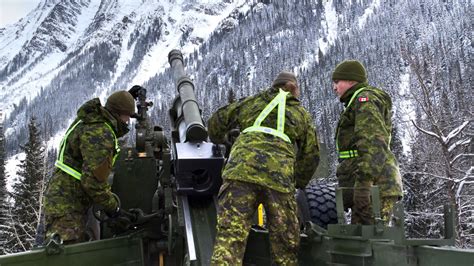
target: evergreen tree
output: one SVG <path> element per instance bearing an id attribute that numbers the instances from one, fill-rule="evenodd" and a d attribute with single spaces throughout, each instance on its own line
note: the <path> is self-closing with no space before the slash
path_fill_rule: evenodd
<path id="1" fill-rule="evenodd" d="M 10 239 L 12 235 L 11 232 L 11 220 L 9 216 L 9 209 L 8 192 L 6 186 L 6 179 L 7 177 L 5 169 L 5 161 L 6 157 L 5 142 L 3 127 L 3 123 L 1 117 L 1 112 L 0 114 L 0 255 L 6 254 L 10 253 L 7 243 L 7 239 Z"/>
<path id="2" fill-rule="evenodd" d="M 13 186 L 12 196 L 14 203 L 13 209 L 11 213 L 14 224 L 14 237 L 8 242 L 13 252 L 18 252 L 28 250 L 32 248 L 35 240 L 36 229 L 40 218 L 41 197 L 43 188 L 45 171 L 44 170 L 44 147 L 40 137 L 40 132 L 35 118 L 32 117 L 28 125 L 29 135 L 29 139 L 26 145 L 21 147 L 25 155 L 25 159 L 21 160 L 17 174 L 18 178 Z"/>

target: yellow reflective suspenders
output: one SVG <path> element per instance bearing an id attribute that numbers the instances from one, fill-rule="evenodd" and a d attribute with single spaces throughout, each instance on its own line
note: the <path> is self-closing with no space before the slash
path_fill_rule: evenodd
<path id="1" fill-rule="evenodd" d="M 245 129 L 242 133 L 251 132 L 260 132 L 270 134 L 278 137 L 282 139 L 287 142 L 291 143 L 290 138 L 284 133 L 285 119 L 286 97 L 289 92 L 284 91 L 280 89 L 278 94 L 262 111 L 257 118 L 252 126 Z M 276 130 L 272 128 L 261 126 L 261 124 L 263 121 L 271 112 L 278 105 L 277 126 Z"/>
<path id="2" fill-rule="evenodd" d="M 114 154 L 112 165 L 114 165 L 116 160 L 119 155 L 120 151 L 120 149 L 119 145 L 118 140 L 114 131 L 111 126 L 107 123 L 104 124 L 110 129 L 112 134 L 114 138 L 115 150 L 115 156 Z"/>
<path id="3" fill-rule="evenodd" d="M 58 155 L 58 157 L 55 163 L 55 166 L 63 171 L 78 180 L 82 179 L 81 178 L 82 173 L 76 170 L 70 166 L 64 163 L 64 153 L 67 140 L 70 133 L 75 129 L 78 124 L 82 122 L 82 120 L 79 120 L 68 129 L 65 135 L 60 144 L 60 151 Z M 110 129 L 112 133 L 114 138 L 116 154 L 114 155 L 113 162 L 114 163 L 120 151 L 118 140 L 114 131 L 111 126 L 107 123 L 104 122 L 106 126 Z"/>

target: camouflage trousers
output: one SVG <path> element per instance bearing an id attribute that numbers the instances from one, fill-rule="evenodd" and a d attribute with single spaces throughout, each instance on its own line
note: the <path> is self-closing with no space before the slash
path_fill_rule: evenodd
<path id="1" fill-rule="evenodd" d="M 347 169 L 338 169 L 337 175 L 339 187 L 352 188 L 343 190 L 343 202 L 345 210 L 352 209 L 351 224 L 374 224 L 374 220 L 371 201 L 370 190 L 371 186 L 374 184 L 371 180 L 363 181 L 356 180 L 354 176 L 346 172 Z M 391 195 L 386 195 L 388 191 L 380 191 L 381 211 L 381 218 L 386 222 L 384 223 L 389 224 L 393 209 L 395 203 L 400 200 L 401 196 Z"/>
<path id="2" fill-rule="evenodd" d="M 252 223 L 254 215 L 260 203 L 264 205 L 271 246 L 273 265 L 297 265 L 297 255 L 299 244 L 299 228 L 298 224 L 295 198 L 292 193 L 281 193 L 262 186 L 250 183 L 231 180 L 224 180 L 218 198 L 219 202 L 217 222 L 217 231 L 215 244 L 211 262 L 211 265 L 242 265 L 247 239 Z"/>
<path id="3" fill-rule="evenodd" d="M 93 233 L 89 233 L 87 228 L 87 222 L 88 218 L 87 214 L 73 213 L 68 213 L 63 216 L 59 217 L 53 217 L 46 215 L 45 218 L 46 241 L 51 238 L 53 234 L 58 234 L 61 238 L 64 244 L 72 244 L 84 242 L 89 241 L 93 238 Z"/>
<path id="4" fill-rule="evenodd" d="M 364 186 L 356 182 L 353 193 L 353 200 L 352 211 L 351 224 L 364 224 L 362 225 L 374 224 L 374 218 L 372 208 L 370 188 L 371 184 Z M 385 196 L 380 198 L 381 217 L 385 224 L 388 225 L 390 221 L 393 211 L 394 204 L 399 200 L 399 196 Z"/>

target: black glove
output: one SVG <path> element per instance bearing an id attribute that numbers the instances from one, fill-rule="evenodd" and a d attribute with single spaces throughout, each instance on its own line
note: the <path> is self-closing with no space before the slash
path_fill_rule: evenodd
<path id="1" fill-rule="evenodd" d="M 126 212 L 129 217 L 134 225 L 140 225 L 145 223 L 152 219 L 160 216 L 160 214 L 159 212 L 155 212 L 150 214 L 147 214 L 142 210 L 138 208 L 134 208 L 130 209 Z"/>
<path id="2" fill-rule="evenodd" d="M 119 210 L 115 215 L 115 217 L 111 217 L 107 220 L 107 224 L 113 233 L 118 234 L 125 232 L 130 229 L 133 224 L 133 222 L 130 217 L 128 213 L 122 210 Z"/>
<path id="3" fill-rule="evenodd" d="M 133 216 L 132 220 L 134 223 L 135 224 L 141 224 L 147 221 L 145 213 L 140 209 L 138 208 L 133 208 L 128 210 L 128 213 Z"/>
<path id="4" fill-rule="evenodd" d="M 139 95 L 139 91 L 145 88 L 141 87 L 143 86 L 138 85 L 134 85 L 128 92 L 132 95 L 134 99 L 137 99 Z"/>

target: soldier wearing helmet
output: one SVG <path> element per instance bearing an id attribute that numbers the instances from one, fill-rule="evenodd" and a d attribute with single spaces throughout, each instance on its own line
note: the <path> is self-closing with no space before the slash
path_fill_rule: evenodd
<path id="1" fill-rule="evenodd" d="M 118 91 L 111 94 L 108 98 L 104 108 L 98 98 L 92 99 L 81 106 L 77 113 L 77 117 L 68 129 L 59 147 L 57 160 L 55 164 L 56 168 L 47 188 L 44 205 L 45 213 L 45 229 L 47 239 L 54 234 L 59 235 L 65 244 L 79 243 L 90 240 L 91 236 L 86 233 L 86 225 L 88 209 L 94 204 L 98 204 L 111 216 L 118 213 L 119 208 L 118 201 L 111 192 L 111 188 L 107 181 L 116 157 L 119 151 L 118 139 L 128 133 L 128 125 L 130 118 L 135 112 L 135 102 L 133 96 L 128 91 Z"/>
<path id="2" fill-rule="evenodd" d="M 211 265 L 241 265 L 247 237 L 249 233 L 253 215 L 259 204 L 263 204 L 266 214 L 273 262 L 278 265 L 297 265 L 297 256 L 299 244 L 299 229 L 296 210 L 295 187 L 304 189 L 319 163 L 319 148 L 314 124 L 310 115 L 301 105 L 298 99 L 300 93 L 295 74 L 284 71 L 277 76 L 269 89 L 221 108 L 210 117 L 208 124 L 209 136 L 214 143 L 223 143 L 227 132 L 238 127 L 242 131 L 233 145 L 223 173 L 223 182 L 218 197 L 218 212 L 216 240 Z"/>
<path id="3" fill-rule="evenodd" d="M 343 195 L 344 207 L 352 209 L 351 224 L 374 224 L 374 218 L 371 210 L 370 193 L 370 186 L 375 185 L 379 186 L 381 201 L 381 216 L 384 221 L 389 222 L 394 203 L 402 197 L 402 182 L 397 161 L 394 155 L 390 150 L 390 144 L 392 127 L 391 114 L 392 103 L 389 94 L 379 89 L 368 85 L 366 70 L 360 62 L 355 60 L 347 60 L 337 65 L 332 75 L 333 89 L 346 108 L 341 114 L 336 133 L 336 146 L 339 162 L 336 173 L 340 187 L 346 187 L 355 188 L 351 190 L 344 190 Z"/>

